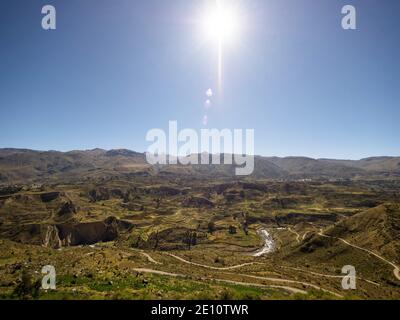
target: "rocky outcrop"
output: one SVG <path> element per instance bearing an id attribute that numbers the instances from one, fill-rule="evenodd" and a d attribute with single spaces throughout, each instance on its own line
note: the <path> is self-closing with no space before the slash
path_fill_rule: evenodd
<path id="1" fill-rule="evenodd" d="M 47 228 L 45 235 L 44 234 L 43 246 L 48 247 L 55 248 L 59 248 L 62 246 L 62 242 L 59 236 L 58 228 L 56 226 L 49 225 Z"/>
<path id="2" fill-rule="evenodd" d="M 265 215 L 255 216 L 251 215 L 247 215 L 246 220 L 247 223 L 250 224 L 260 223 L 270 225 L 274 225 L 276 222 L 275 218 L 273 216 Z"/>
<path id="3" fill-rule="evenodd" d="M 121 232 L 125 232 L 131 230 L 133 226 L 130 222 L 120 220 L 114 217 L 110 217 L 102 221 L 98 221 L 85 223 L 71 224 L 63 224 L 57 225 L 59 232 L 60 240 L 68 243 L 68 245 L 88 245 L 100 242 L 106 242 L 116 240 Z"/>
<path id="4" fill-rule="evenodd" d="M 102 187 L 98 187 L 93 189 L 88 192 L 88 196 L 91 202 L 103 201 L 108 200 L 112 198 L 118 198 L 123 199 L 125 195 L 123 191 L 119 189 L 115 188 L 114 189 L 110 189 Z"/>
<path id="5" fill-rule="evenodd" d="M 21 191 L 22 187 L 20 186 L 14 186 L 10 185 L 12 186 L 6 186 L 0 187 L 0 196 L 5 195 L 9 195 L 14 194 L 20 191 Z"/>
<path id="6" fill-rule="evenodd" d="M 207 238 L 207 233 L 183 227 L 176 227 L 174 228 L 170 228 L 159 231 L 154 232 L 145 239 L 139 236 L 137 238 L 133 246 L 143 249 L 172 250 L 183 250 L 190 249 L 190 247 L 196 245 L 197 243 L 205 241 Z"/>
<path id="7" fill-rule="evenodd" d="M 41 201 L 45 203 L 50 202 L 57 199 L 60 195 L 60 192 L 46 192 L 48 193 L 44 193 L 40 194 Z"/>
<path id="8" fill-rule="evenodd" d="M 54 248 L 59 248 L 64 246 L 89 245 L 101 242 L 106 242 L 115 240 L 119 237 L 120 233 L 126 232 L 132 229 L 133 225 L 129 221 L 120 220 L 114 217 L 110 217 L 102 221 L 98 221 L 82 223 L 77 223 L 75 222 L 51 225 L 47 224 L 36 224 L 26 225 L 8 235 L 8 238 L 15 241 L 28 244 L 39 245 Z"/>
<path id="9" fill-rule="evenodd" d="M 68 201 L 63 203 L 57 213 L 57 215 L 62 217 L 69 216 L 70 216 L 76 213 L 77 211 L 75 205 L 70 201 Z"/>
<path id="10" fill-rule="evenodd" d="M 183 192 L 179 189 L 167 186 L 160 186 L 162 187 L 152 188 L 150 189 L 150 193 L 155 195 L 166 196 L 174 196 L 178 195 L 182 193 Z"/>
<path id="11" fill-rule="evenodd" d="M 229 192 L 227 191 L 223 193 L 225 200 L 229 203 L 237 201 L 241 201 L 244 199 L 245 195 L 244 191 L 242 190 L 230 190 Z"/>
<path id="12" fill-rule="evenodd" d="M 110 195 L 107 188 L 100 187 L 99 188 L 93 189 L 89 191 L 88 196 L 91 201 L 94 202 L 108 200 L 110 199 Z"/>
<path id="13" fill-rule="evenodd" d="M 100 242 L 105 242 L 112 241 L 118 238 L 119 233 L 117 224 L 112 223 L 108 224 L 103 221 L 94 222 L 75 224 L 66 224 L 58 225 L 57 227 L 59 231 L 59 236 L 62 241 L 68 239 L 69 245 L 87 245 L 94 244 Z"/>
<path id="14" fill-rule="evenodd" d="M 333 213 L 314 213 L 310 214 L 298 213 L 289 213 L 289 214 L 278 216 L 275 218 L 278 225 L 283 224 L 295 224 L 306 221 L 309 222 L 315 222 L 326 221 L 333 222 L 337 221 L 337 215 Z"/>
<path id="15" fill-rule="evenodd" d="M 205 198 L 199 197 L 190 197 L 184 201 L 183 205 L 188 207 L 205 208 L 212 208 L 215 206 L 213 202 Z"/>

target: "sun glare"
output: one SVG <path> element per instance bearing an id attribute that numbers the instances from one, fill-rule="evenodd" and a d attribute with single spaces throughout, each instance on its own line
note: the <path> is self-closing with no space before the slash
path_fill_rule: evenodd
<path id="1" fill-rule="evenodd" d="M 219 99 L 221 99 L 223 88 L 223 76 L 224 54 L 232 44 L 237 43 L 243 27 L 243 13 L 239 6 L 237 1 L 231 0 L 214 0 L 207 4 L 206 9 L 202 17 L 201 22 L 203 26 L 204 35 L 206 39 L 206 42 L 211 42 L 211 45 L 216 48 L 218 56 L 217 57 L 217 77 Z"/>
<path id="2" fill-rule="evenodd" d="M 217 0 L 215 6 L 211 7 L 208 11 L 204 20 L 205 30 L 207 37 L 213 40 L 215 40 L 219 43 L 223 43 L 233 41 L 237 35 L 239 23 L 237 13 L 234 7 L 229 5 L 226 1 Z"/>

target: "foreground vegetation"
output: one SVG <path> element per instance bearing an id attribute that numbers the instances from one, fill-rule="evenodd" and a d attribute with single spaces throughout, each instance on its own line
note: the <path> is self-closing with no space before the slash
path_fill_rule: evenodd
<path id="1" fill-rule="evenodd" d="M 384 259 L 398 266 L 400 262 L 400 211 L 398 199 L 399 183 L 394 180 L 336 180 L 286 181 L 246 179 L 242 180 L 198 178 L 189 179 L 175 175 L 164 177 L 137 176 L 128 178 L 97 176 L 72 183 L 60 181 L 50 184 L 7 185 L 0 188 L 0 297 L 4 299 L 400 299 L 400 279 L 396 278 L 394 267 Z M 54 266 L 57 273 L 57 290 L 40 290 L 41 269 L 45 264 Z M 343 265 L 353 265 L 357 271 L 357 289 L 348 291 L 341 287 Z M 252 254 L 265 244 L 258 231 L 267 230 L 275 243 L 273 252 L 256 257 Z"/>

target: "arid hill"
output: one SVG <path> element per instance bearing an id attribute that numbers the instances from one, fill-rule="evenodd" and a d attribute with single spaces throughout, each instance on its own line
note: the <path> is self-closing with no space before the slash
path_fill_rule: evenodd
<path id="1" fill-rule="evenodd" d="M 81 151 L 60 152 L 56 151 L 37 151 L 22 149 L 0 149 L 0 183 L 10 183 L 56 181 L 62 180 L 77 181 L 99 177 L 109 177 L 152 176 L 156 175 L 163 176 L 189 176 L 201 178 L 230 178 L 234 176 L 235 167 L 231 165 L 198 165 L 184 166 L 180 165 L 152 166 L 146 162 L 145 154 L 123 149 L 107 151 L 100 149 Z M 284 158 L 255 156 L 255 167 L 251 178 L 264 179 L 341 179 L 400 178 L 400 157 L 379 157 L 364 159 L 356 161 L 342 160 L 315 159 L 300 157 L 290 157 Z"/>

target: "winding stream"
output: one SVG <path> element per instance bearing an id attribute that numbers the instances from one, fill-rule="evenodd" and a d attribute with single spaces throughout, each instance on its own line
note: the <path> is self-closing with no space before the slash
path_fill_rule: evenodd
<path id="1" fill-rule="evenodd" d="M 265 242 L 264 246 L 251 255 L 255 257 L 259 257 L 265 254 L 271 253 L 274 249 L 275 245 L 274 246 L 274 241 L 272 237 L 267 230 L 263 229 L 259 229 L 261 230 L 258 230 L 258 234 L 263 238 Z"/>

